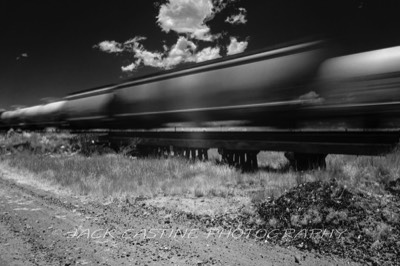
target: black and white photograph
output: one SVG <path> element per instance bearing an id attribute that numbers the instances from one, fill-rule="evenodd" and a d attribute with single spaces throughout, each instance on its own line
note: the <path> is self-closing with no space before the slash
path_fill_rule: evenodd
<path id="1" fill-rule="evenodd" d="M 209 265 L 266 266 L 306 265 L 310 266 L 373 265 L 400 265 L 400 4 L 397 0 L 152 0 L 79 1 L 71 0 L 0 0 L 0 266 L 139 265 L 204 266 Z"/>

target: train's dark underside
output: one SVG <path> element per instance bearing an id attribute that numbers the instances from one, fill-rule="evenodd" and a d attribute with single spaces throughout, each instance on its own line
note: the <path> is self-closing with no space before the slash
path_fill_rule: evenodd
<path id="1" fill-rule="evenodd" d="M 395 130 L 387 131 L 365 131 L 361 130 L 347 131 L 290 131 L 286 130 L 266 131 L 226 131 L 186 130 L 178 131 L 173 129 L 169 130 L 149 131 L 111 131 L 95 132 L 101 135 L 101 139 L 117 147 L 130 143 L 135 139 L 137 153 L 142 156 L 179 156 L 191 159 L 207 160 L 207 150 L 211 148 L 218 148 L 222 161 L 246 170 L 250 170 L 258 168 L 257 155 L 260 151 L 284 151 L 286 157 L 295 169 L 302 170 L 325 167 L 325 157 L 329 154 L 377 155 L 388 153 L 393 150 L 399 142 L 399 131 Z"/>

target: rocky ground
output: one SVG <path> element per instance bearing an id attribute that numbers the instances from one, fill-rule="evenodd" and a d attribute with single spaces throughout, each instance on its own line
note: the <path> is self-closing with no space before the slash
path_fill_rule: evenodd
<path id="1" fill-rule="evenodd" d="M 370 193 L 357 192 L 339 185 L 334 179 L 329 183 L 316 182 L 306 183 L 293 189 L 276 200 L 272 200 L 264 203 L 259 206 L 260 215 L 266 223 L 263 227 L 280 231 L 289 227 L 294 229 L 288 237 L 277 236 L 270 240 L 283 246 L 295 246 L 302 250 L 318 251 L 323 254 L 335 254 L 355 260 L 370 265 L 400 265 L 400 203 L 399 199 L 400 179 L 389 183 L 386 188 L 389 193 L 382 195 L 374 195 Z"/>
<path id="2" fill-rule="evenodd" d="M 331 254 L 322 254 L 316 251 L 302 250 L 289 246 L 282 247 L 266 239 L 273 234 L 265 224 L 257 220 L 249 221 L 249 217 L 243 216 L 218 217 L 198 216 L 149 206 L 144 199 L 138 198 L 121 202 L 100 203 L 88 200 L 82 197 L 72 197 L 65 194 L 58 194 L 19 183 L 9 178 L 10 173 L 1 172 L 0 177 L 0 265 L 359 265 L 352 260 Z M 255 229 L 265 231 L 253 231 L 248 225 Z M 280 206 L 278 201 L 274 206 Z"/>
<path id="3" fill-rule="evenodd" d="M 197 226 L 212 230 L 232 230 L 232 237 L 245 236 L 263 243 L 276 244 L 282 247 L 294 247 L 299 250 L 322 256 L 332 255 L 360 263 L 364 265 L 400 265 L 400 179 L 388 183 L 386 187 L 386 193 L 380 195 L 357 191 L 341 186 L 334 179 L 330 182 L 313 182 L 305 183 L 292 189 L 278 198 L 256 204 L 255 211 L 248 209 L 214 216 L 200 215 L 191 218 Z M 182 217 L 182 213 L 176 213 L 175 219 Z"/>

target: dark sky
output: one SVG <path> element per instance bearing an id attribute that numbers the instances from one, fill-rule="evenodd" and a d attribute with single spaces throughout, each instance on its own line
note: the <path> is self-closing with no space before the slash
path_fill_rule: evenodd
<path id="1" fill-rule="evenodd" d="M 157 17 L 163 4 L 168 4 L 169 0 L 156 1 L 144 0 L 85 1 L 59 0 L 1 0 L 0 13 L 1 26 L 0 59 L 0 108 L 9 108 L 14 105 L 32 105 L 42 103 L 41 99 L 48 97 L 62 97 L 69 93 L 103 85 L 121 82 L 129 76 L 121 71 L 121 66 L 126 66 L 133 62 L 133 54 L 125 52 L 115 53 L 106 53 L 92 47 L 106 40 L 122 43 L 136 36 L 144 36 L 148 38 L 141 43 L 147 51 L 163 51 L 163 45 L 171 47 L 176 43 L 179 36 L 188 36 L 174 31 L 164 32 L 157 23 Z M 196 39 L 191 40 L 201 49 L 210 46 L 221 47 L 221 56 L 225 56 L 230 37 L 234 37 L 241 41 L 248 41 L 247 52 L 304 38 L 345 38 L 350 46 L 365 50 L 400 45 L 400 12 L 395 1 L 328 0 L 265 0 L 261 1 L 249 0 L 237 0 L 232 2 L 205 24 L 209 27 L 211 34 L 222 33 L 222 37 L 212 43 Z M 245 15 L 247 22 L 236 25 L 224 22 L 227 17 L 238 12 L 238 7 L 246 9 Z M 161 70 L 147 66 L 139 66 L 130 76 Z"/>

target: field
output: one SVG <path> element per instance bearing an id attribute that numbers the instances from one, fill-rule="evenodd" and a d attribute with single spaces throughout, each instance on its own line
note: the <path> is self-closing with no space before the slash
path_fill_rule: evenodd
<path id="1" fill-rule="evenodd" d="M 175 158 L 139 158 L 126 156 L 123 152 L 118 153 L 101 150 L 88 153 L 86 144 L 67 133 L 59 134 L 13 133 L 1 136 L 0 143 L 1 150 L 0 167 L 3 172 L 8 172 L 16 181 L 58 194 L 80 197 L 87 201 L 109 203 L 126 203 L 143 202 L 146 208 L 153 208 L 167 210 L 177 216 L 183 213 L 193 215 L 193 219 L 207 227 L 227 227 L 243 226 L 254 229 L 264 228 L 270 230 L 284 231 L 289 227 L 296 234 L 304 230 L 335 230 L 346 233 L 341 238 L 331 239 L 325 243 L 321 243 L 321 238 L 311 237 L 286 239 L 280 235 L 269 241 L 282 246 L 290 246 L 323 254 L 333 254 L 362 263 L 396 265 L 400 254 L 400 208 L 399 204 L 400 190 L 400 151 L 394 151 L 390 154 L 379 157 L 332 155 L 327 156 L 327 169 L 302 172 L 292 171 L 282 153 L 274 152 L 262 152 L 258 155 L 260 170 L 252 173 L 243 173 L 239 170 L 214 162 L 218 155 L 213 149 L 209 151 L 210 162 L 192 162 Z"/>

